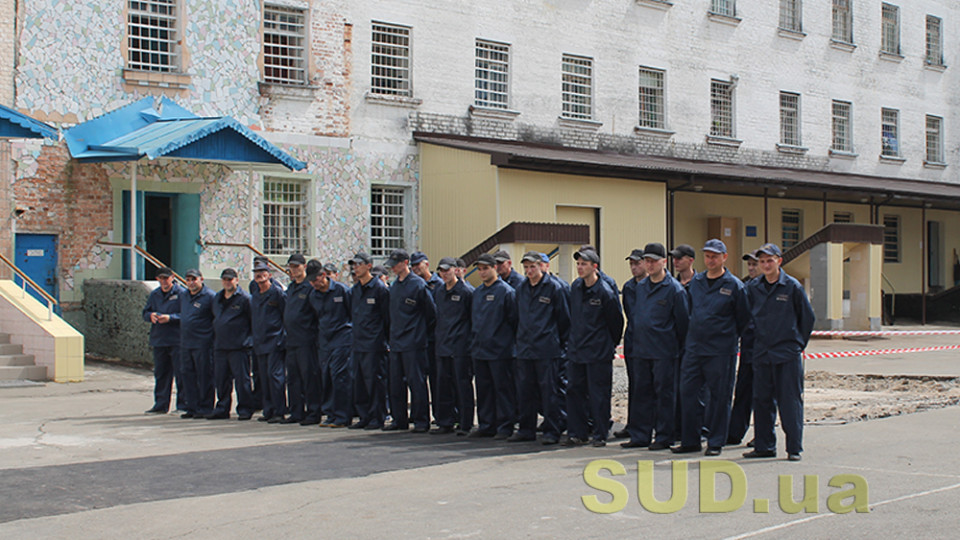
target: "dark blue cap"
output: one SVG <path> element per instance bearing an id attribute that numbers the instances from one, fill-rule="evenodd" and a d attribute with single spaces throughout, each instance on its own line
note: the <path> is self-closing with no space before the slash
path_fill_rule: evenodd
<path id="1" fill-rule="evenodd" d="M 709 251 L 722 254 L 727 254 L 727 248 L 721 240 L 717 239 L 709 239 L 705 244 L 702 251 Z"/>
<path id="2" fill-rule="evenodd" d="M 410 264 L 415 265 L 428 260 L 427 255 L 421 251 L 415 251 L 410 257 Z"/>
<path id="3" fill-rule="evenodd" d="M 779 246 L 775 244 L 771 243 L 766 243 L 756 250 L 757 255 L 764 254 L 777 257 L 782 257 L 782 252 Z"/>
<path id="4" fill-rule="evenodd" d="M 386 266 L 391 268 L 404 261 L 409 261 L 410 257 L 407 251 L 403 249 L 395 249 L 390 255 L 388 259 L 385 263 Z"/>
<path id="5" fill-rule="evenodd" d="M 550 260 L 549 256 L 545 253 L 541 252 L 539 253 L 541 260 L 541 262 L 549 264 Z"/>

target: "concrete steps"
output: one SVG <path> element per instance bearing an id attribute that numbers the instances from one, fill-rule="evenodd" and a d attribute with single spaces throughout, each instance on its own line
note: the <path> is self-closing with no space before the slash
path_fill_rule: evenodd
<path id="1" fill-rule="evenodd" d="M 23 354 L 23 350 L 21 345 L 10 344 L 10 334 L 0 333 L 0 381 L 21 380 L 43 381 L 47 380 L 47 371 L 45 367 L 35 365 L 34 356 Z"/>

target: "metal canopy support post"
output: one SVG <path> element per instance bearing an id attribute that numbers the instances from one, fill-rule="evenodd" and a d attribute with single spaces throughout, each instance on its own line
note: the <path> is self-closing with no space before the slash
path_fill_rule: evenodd
<path id="1" fill-rule="evenodd" d="M 129 257 L 130 279 L 135 280 L 137 275 L 136 268 L 137 252 L 134 248 L 137 244 L 137 181 L 138 161 L 131 161 L 131 168 L 130 210 L 130 244 Z"/>

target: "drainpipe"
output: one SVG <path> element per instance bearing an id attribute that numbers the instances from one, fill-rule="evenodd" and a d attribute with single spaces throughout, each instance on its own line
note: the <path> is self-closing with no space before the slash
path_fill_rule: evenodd
<path id="1" fill-rule="evenodd" d="M 130 246 L 129 255 L 130 277 L 131 281 L 136 280 L 137 275 L 136 270 L 137 253 L 134 248 L 138 243 L 137 232 L 137 181 L 138 161 L 131 161 L 131 168 L 130 208 Z"/>
<path id="2" fill-rule="evenodd" d="M 822 213 L 822 226 L 827 226 L 827 193 L 825 190 L 823 194 Z"/>
<path id="3" fill-rule="evenodd" d="M 921 246 L 921 324 L 926 325 L 926 288 L 927 266 L 928 249 L 927 244 L 928 240 L 927 236 L 926 217 L 926 203 L 922 201 L 921 218 L 921 239 L 922 237 Z"/>
<path id="4" fill-rule="evenodd" d="M 764 244 L 769 243 L 768 234 L 769 227 L 768 224 L 768 188 L 764 188 L 763 201 L 763 214 L 764 236 Z"/>

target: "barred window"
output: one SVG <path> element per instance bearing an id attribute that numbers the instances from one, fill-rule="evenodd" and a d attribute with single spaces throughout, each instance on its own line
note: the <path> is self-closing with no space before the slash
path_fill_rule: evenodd
<path id="1" fill-rule="evenodd" d="M 944 64 L 943 55 L 942 26 L 942 19 L 929 15 L 926 18 L 926 47 L 925 62 L 930 65 L 935 65 L 940 66 Z"/>
<path id="2" fill-rule="evenodd" d="M 561 115 L 565 118 L 590 120 L 593 116 L 592 97 L 592 79 L 593 75 L 592 58 L 564 54 L 562 58 L 562 111 Z"/>
<path id="3" fill-rule="evenodd" d="M 853 214 L 850 212 L 844 212 L 838 211 L 833 213 L 833 223 L 853 223 L 854 221 Z"/>
<path id="4" fill-rule="evenodd" d="M 900 38 L 899 15 L 899 8 L 893 5 L 884 3 L 882 6 L 882 41 L 881 48 L 883 52 L 896 55 L 900 55 Z"/>
<path id="5" fill-rule="evenodd" d="M 666 129 L 665 116 L 665 103 L 664 84 L 665 72 L 659 69 L 639 67 L 639 127 L 662 129 Z"/>
<path id="6" fill-rule="evenodd" d="M 833 0 L 832 15 L 832 38 L 837 41 L 848 43 L 853 43 L 853 27 L 852 0 Z"/>
<path id="7" fill-rule="evenodd" d="M 899 136 L 899 111 L 894 109 L 888 109 L 884 108 L 881 112 L 881 124 L 882 150 L 881 154 L 885 156 L 900 157 Z"/>
<path id="8" fill-rule="evenodd" d="M 780 92 L 780 111 L 781 143 L 785 145 L 800 146 L 801 142 L 800 129 L 800 95 L 795 93 L 785 92 Z"/>
<path id="9" fill-rule="evenodd" d="M 781 215 L 782 247 L 785 250 L 790 248 L 798 244 L 801 238 L 802 226 L 802 211 L 798 209 L 792 209 L 784 208 Z"/>
<path id="10" fill-rule="evenodd" d="M 404 188 L 381 186 L 372 186 L 371 191 L 371 206 L 370 210 L 371 218 L 370 234 L 371 240 L 371 255 L 375 257 L 386 257 L 395 249 L 405 248 L 405 192 Z"/>
<path id="11" fill-rule="evenodd" d="M 178 52 L 178 0 L 129 0 L 128 8 L 127 41 L 128 56 L 127 67 L 132 70 L 163 72 L 177 72 L 180 68 Z"/>
<path id="12" fill-rule="evenodd" d="M 783 29 L 795 32 L 802 32 L 802 4 L 801 0 L 780 0 L 780 20 L 779 27 Z"/>
<path id="13" fill-rule="evenodd" d="M 509 61 L 510 45 L 477 39 L 476 44 L 475 75 L 475 105 L 479 107 L 507 109 L 509 105 Z"/>
<path id="14" fill-rule="evenodd" d="M 735 0 L 711 0 L 711 12 L 717 14 L 732 17 L 736 17 L 735 4 Z"/>
<path id="15" fill-rule="evenodd" d="M 901 260 L 900 237 L 900 218 L 896 215 L 884 215 L 883 223 L 884 227 L 884 235 L 883 254 L 885 263 L 899 263 Z"/>
<path id="16" fill-rule="evenodd" d="M 715 80 L 711 80 L 711 119 L 710 136 L 727 137 L 734 137 L 733 112 L 733 86 L 730 82 Z"/>
<path id="17" fill-rule="evenodd" d="M 372 94 L 404 96 L 408 97 L 412 96 L 411 73 L 411 31 L 409 27 L 373 22 L 372 27 L 371 88 Z"/>
<path id="18" fill-rule="evenodd" d="M 944 162 L 942 129 L 943 119 L 936 116 L 926 115 L 926 161 L 930 163 L 940 163 Z"/>
<path id="19" fill-rule="evenodd" d="M 304 9 L 275 6 L 264 4 L 263 13 L 263 45 L 264 81 L 269 83 L 292 84 L 306 84 L 306 57 L 305 53 L 306 33 L 306 14 Z"/>
<path id="20" fill-rule="evenodd" d="M 308 233 L 309 225 L 307 208 L 308 200 L 307 189 L 309 183 L 297 180 L 266 178 L 263 184 L 262 222 L 263 226 L 263 247 L 265 254 L 282 255 L 296 253 L 309 254 Z"/>
<path id="21" fill-rule="evenodd" d="M 836 151 L 845 152 L 853 152 L 852 123 L 852 103 L 841 101 L 832 101 L 832 142 L 831 149 Z"/>

